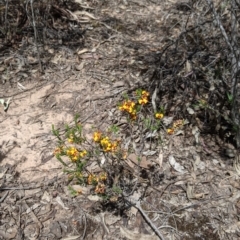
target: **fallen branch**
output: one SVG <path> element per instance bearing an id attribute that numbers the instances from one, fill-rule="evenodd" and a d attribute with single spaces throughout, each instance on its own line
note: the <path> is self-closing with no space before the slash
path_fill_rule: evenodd
<path id="1" fill-rule="evenodd" d="M 133 199 L 129 198 L 127 198 L 127 202 L 128 201 L 136 208 L 137 208 L 142 215 L 146 221 L 150 226 L 159 238 L 161 240 L 165 240 L 165 239 L 161 233 L 160 233 L 158 229 L 155 225 L 147 215 L 141 207 L 139 199 L 138 201 L 137 201 Z"/>

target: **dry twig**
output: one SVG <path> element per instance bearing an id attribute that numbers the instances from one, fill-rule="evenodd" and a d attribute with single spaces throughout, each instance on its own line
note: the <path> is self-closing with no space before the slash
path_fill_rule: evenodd
<path id="1" fill-rule="evenodd" d="M 142 208 L 140 204 L 140 201 L 139 200 L 137 201 L 131 198 L 127 198 L 128 201 L 132 204 L 133 204 L 134 207 L 137 208 L 142 215 L 146 221 L 150 226 L 159 238 L 161 240 L 165 240 L 165 239 L 161 233 L 160 233 L 158 229 L 155 225 L 147 215 Z"/>

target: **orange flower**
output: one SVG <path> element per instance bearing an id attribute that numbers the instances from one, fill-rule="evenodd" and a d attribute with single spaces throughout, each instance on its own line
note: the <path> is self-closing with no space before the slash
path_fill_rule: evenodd
<path id="1" fill-rule="evenodd" d="M 101 194 L 105 193 L 105 185 L 100 183 L 96 186 L 95 191 L 95 193 L 100 193 Z"/>
<path id="2" fill-rule="evenodd" d="M 182 126 L 184 124 L 184 120 L 176 120 L 173 124 L 173 128 L 176 128 Z"/>
<path id="3" fill-rule="evenodd" d="M 132 120 L 136 120 L 137 116 L 136 114 L 131 114 L 130 116 Z"/>
<path id="4" fill-rule="evenodd" d="M 125 149 L 123 152 L 122 158 L 125 159 L 127 158 L 128 154 L 128 153 Z"/>
<path id="5" fill-rule="evenodd" d="M 88 177 L 87 182 L 89 185 L 97 183 L 99 179 L 97 178 L 95 174 L 89 174 Z"/>
<path id="6" fill-rule="evenodd" d="M 124 101 L 124 103 L 120 106 L 119 107 L 120 110 L 122 111 L 126 111 L 130 113 L 134 112 L 135 108 L 135 103 L 133 101 L 127 100 L 128 101 Z"/>
<path id="7" fill-rule="evenodd" d="M 168 130 L 167 128 L 167 132 L 170 136 L 171 135 L 174 133 L 174 129 L 170 128 Z"/>
<path id="8" fill-rule="evenodd" d="M 58 147 L 54 150 L 54 154 L 55 156 L 59 154 L 63 153 L 63 147 L 61 146 L 62 147 Z"/>

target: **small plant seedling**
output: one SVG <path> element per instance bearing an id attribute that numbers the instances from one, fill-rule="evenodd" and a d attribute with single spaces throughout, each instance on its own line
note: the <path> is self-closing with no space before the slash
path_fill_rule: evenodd
<path id="1" fill-rule="evenodd" d="M 112 125 L 111 127 L 110 125 L 109 131 L 115 134 L 119 132 L 119 127 L 116 125 Z"/>
<path id="2" fill-rule="evenodd" d="M 233 103 L 233 95 L 231 93 L 227 93 L 228 102 L 231 104 Z"/>

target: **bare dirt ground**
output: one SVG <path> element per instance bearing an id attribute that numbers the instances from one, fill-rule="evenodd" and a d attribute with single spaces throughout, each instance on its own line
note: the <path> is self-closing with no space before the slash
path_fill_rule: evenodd
<path id="1" fill-rule="evenodd" d="M 39 74 L 37 56 L 30 56 L 16 49 L 17 43 L 13 43 L 9 51 L 2 49 L 0 69 L 3 81 L 0 86 L 0 99 L 10 99 L 10 104 L 6 113 L 1 108 L 0 124 L 0 239 L 144 239 L 161 239 L 156 232 L 156 228 L 162 235 L 162 239 L 198 240 L 203 239 L 240 239 L 239 211 L 240 207 L 239 177 L 233 166 L 232 154 L 224 155 L 222 150 L 226 145 L 217 135 L 207 131 L 200 131 L 203 120 L 194 117 L 178 105 L 179 101 L 188 101 L 195 93 L 186 91 L 190 84 L 183 87 L 184 91 L 180 93 L 163 84 L 159 98 L 166 107 L 166 115 L 178 119 L 184 115 L 188 122 L 178 134 L 167 135 L 165 131 L 161 131 L 162 143 L 158 145 L 144 144 L 144 151 L 149 165 L 144 165 L 145 181 L 141 182 L 130 197 L 135 200 L 141 197 L 140 206 L 115 202 L 106 204 L 93 194 L 89 192 L 72 197 L 68 188 L 71 184 L 62 170 L 62 166 L 53 155 L 56 144 L 56 140 L 51 131 L 53 125 L 61 130 L 65 123 L 72 124 L 75 114 L 80 114 L 80 120 L 87 135 L 92 136 L 92 126 L 103 129 L 112 124 L 119 124 L 120 114 L 115 110 L 124 93 L 131 93 L 139 87 L 147 89 L 152 95 L 156 86 L 155 78 L 170 80 L 168 75 L 163 75 L 170 70 L 158 58 L 159 53 L 182 32 L 182 27 L 189 14 L 189 4 L 176 1 L 127 1 L 77 1 L 82 7 L 82 14 L 72 11 L 79 20 L 83 30 L 77 44 L 73 46 L 67 44 L 72 39 L 61 42 L 58 46 L 47 44 L 43 47 L 45 55 L 42 59 L 45 74 Z M 26 46 L 26 41 L 33 43 L 27 47 L 29 52 L 34 51 L 34 45 L 32 39 L 23 39 L 21 47 Z M 158 68 L 165 69 L 162 76 L 156 74 Z M 128 171 L 134 171 L 134 166 L 128 163 Z M 233 145 L 227 144 L 229 152 L 233 149 Z M 63 22 L 57 22 L 53 24 L 60 26 Z M 180 99 L 183 94 L 187 99 Z M 176 75 L 175 82 L 180 81 Z"/>

